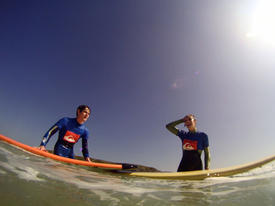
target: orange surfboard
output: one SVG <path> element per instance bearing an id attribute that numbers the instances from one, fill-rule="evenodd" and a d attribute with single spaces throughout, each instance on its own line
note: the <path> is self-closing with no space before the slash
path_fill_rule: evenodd
<path id="1" fill-rule="evenodd" d="M 10 144 L 18 147 L 34 154 L 42 156 L 53 159 L 59 161 L 72 164 L 81 165 L 99 168 L 108 169 L 114 169 L 118 170 L 125 169 L 131 169 L 126 167 L 129 166 L 131 167 L 131 165 L 125 164 L 115 164 L 99 163 L 91 162 L 80 160 L 63 157 L 44 151 L 39 150 L 38 148 L 27 145 L 24 144 L 5 136 L 0 134 L 0 140 L 4 141 Z"/>

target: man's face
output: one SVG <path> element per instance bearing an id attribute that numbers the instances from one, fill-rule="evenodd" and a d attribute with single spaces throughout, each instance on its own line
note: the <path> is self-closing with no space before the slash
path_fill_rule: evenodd
<path id="1" fill-rule="evenodd" d="M 87 108 L 86 108 L 80 112 L 78 109 L 78 114 L 77 118 L 78 122 L 84 124 L 82 123 L 86 122 L 90 115 L 90 110 Z"/>

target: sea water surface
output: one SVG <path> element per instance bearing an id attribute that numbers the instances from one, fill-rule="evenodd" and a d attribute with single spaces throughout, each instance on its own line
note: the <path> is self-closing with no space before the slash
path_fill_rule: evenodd
<path id="1" fill-rule="evenodd" d="M 37 156 L 26 152 L 0 141 L 0 206 L 27 206 L 31 205 L 48 206 L 54 205 L 63 206 L 130 206 L 134 205 L 141 206 L 170 205 L 179 206 L 215 205 L 232 206 L 238 205 L 257 206 L 275 206 L 275 161 L 246 173 L 241 174 L 230 177 L 225 177 L 211 178 L 199 181 L 169 180 L 130 177 L 126 175 L 116 174 L 98 169 L 61 163 L 53 160 Z"/>

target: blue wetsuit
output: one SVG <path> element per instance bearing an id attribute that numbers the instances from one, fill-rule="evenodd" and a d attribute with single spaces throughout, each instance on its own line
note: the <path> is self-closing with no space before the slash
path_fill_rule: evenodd
<path id="1" fill-rule="evenodd" d="M 202 150 L 210 146 L 209 145 L 208 137 L 205 133 L 201 132 L 186 132 L 182 130 L 179 130 L 177 136 L 182 140 L 182 144 L 183 154 L 180 164 L 178 168 L 178 172 L 181 171 L 186 171 L 201 170 L 203 169 L 202 165 L 201 156 Z"/>
<path id="2" fill-rule="evenodd" d="M 82 124 L 79 124 L 76 119 L 77 118 L 68 118 L 66 117 L 61 119 L 49 129 L 43 137 L 42 141 L 40 145 L 42 146 L 46 146 L 52 135 L 53 136 L 58 130 L 59 132 L 59 136 L 54 148 L 54 154 L 65 157 L 74 158 L 73 146 L 81 137 L 82 141 L 82 151 L 84 158 L 85 158 L 89 157 L 88 146 L 88 142 L 89 132 L 87 128 Z"/>

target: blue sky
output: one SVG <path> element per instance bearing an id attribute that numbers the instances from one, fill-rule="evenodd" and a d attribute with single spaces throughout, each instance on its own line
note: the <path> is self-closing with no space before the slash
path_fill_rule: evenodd
<path id="1" fill-rule="evenodd" d="M 0 6 L 1 31 L 0 36 L 0 133 L 30 145 L 38 146 L 46 130 L 59 119 L 65 116 L 74 117 L 76 107 L 80 104 L 88 104 L 92 110 L 91 116 L 85 125 L 90 129 L 89 149 L 92 157 L 113 161 L 142 164 L 164 170 L 175 171 L 181 158 L 181 144 L 179 139 L 164 128 L 168 122 L 182 118 L 186 114 L 192 113 L 197 116 L 198 130 L 208 133 L 212 159 L 211 168 L 225 167 L 256 160 L 274 153 L 275 144 L 273 124 L 275 96 L 275 73 L 274 42 L 259 37 L 253 25 L 254 15 L 258 7 L 257 1 L 240 0 L 226 1 L 171 0 L 111 1 L 101 0 L 91 1 L 1 1 Z M 57 136 L 53 136 L 46 148 L 51 149 L 56 141 Z M 81 142 L 74 148 L 79 155 Z M 261 35 L 269 32 L 261 28 Z"/>

